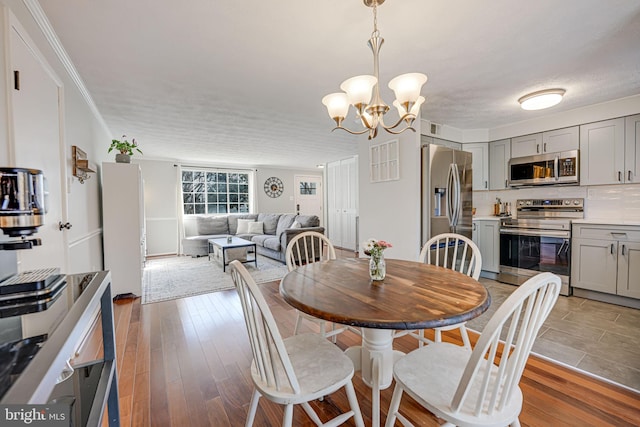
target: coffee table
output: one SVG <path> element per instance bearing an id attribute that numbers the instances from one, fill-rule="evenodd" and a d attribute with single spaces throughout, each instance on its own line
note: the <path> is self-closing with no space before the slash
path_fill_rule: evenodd
<path id="1" fill-rule="evenodd" d="M 211 255 L 214 251 L 214 248 L 218 248 L 222 253 L 223 272 L 226 272 L 226 266 L 228 266 L 232 260 L 227 260 L 227 250 L 238 248 L 253 248 L 253 258 L 249 260 L 248 256 L 243 260 L 238 260 L 243 263 L 254 263 L 257 269 L 257 256 L 256 245 L 255 243 L 238 237 L 232 236 L 230 240 L 227 238 L 222 238 L 208 239 L 209 255 L 209 259 L 211 259 Z"/>

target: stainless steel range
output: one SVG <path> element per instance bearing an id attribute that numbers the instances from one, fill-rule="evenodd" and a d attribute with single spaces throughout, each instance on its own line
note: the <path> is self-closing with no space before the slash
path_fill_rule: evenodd
<path id="1" fill-rule="evenodd" d="M 566 199 L 519 199 L 516 203 L 516 218 L 505 218 L 501 220 L 500 235 L 500 268 L 498 277 L 499 281 L 516 285 L 520 285 L 533 276 L 541 272 L 550 272 L 559 276 L 562 280 L 561 295 L 571 295 L 569 281 L 571 262 L 571 220 L 584 218 L 584 199 L 578 198 L 568 198 Z"/>

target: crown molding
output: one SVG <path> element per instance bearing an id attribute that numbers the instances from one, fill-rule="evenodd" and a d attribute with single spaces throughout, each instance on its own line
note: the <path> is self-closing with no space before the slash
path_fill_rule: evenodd
<path id="1" fill-rule="evenodd" d="M 50 23 L 46 15 L 39 4 L 38 0 L 23 0 L 23 3 L 30 13 L 56 55 L 64 67 L 72 81 L 74 83 L 98 122 L 103 128 L 107 135 L 111 135 L 111 132 L 84 83 Z"/>

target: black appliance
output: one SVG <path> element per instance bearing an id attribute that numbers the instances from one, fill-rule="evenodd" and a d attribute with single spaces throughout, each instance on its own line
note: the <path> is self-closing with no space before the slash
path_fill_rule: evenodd
<path id="1" fill-rule="evenodd" d="M 559 276 L 562 281 L 561 294 L 566 296 L 571 295 L 570 282 L 571 254 L 571 220 L 584 218 L 584 199 L 578 198 L 569 198 L 565 199 L 523 199 L 516 202 L 516 218 L 505 218 L 501 220 L 500 235 L 500 264 L 498 277 L 499 281 L 516 285 L 520 285 L 533 276 L 542 272 L 550 272 Z"/>

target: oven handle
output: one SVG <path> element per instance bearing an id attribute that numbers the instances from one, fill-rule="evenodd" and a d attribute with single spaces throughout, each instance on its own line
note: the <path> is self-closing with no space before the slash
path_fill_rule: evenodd
<path id="1" fill-rule="evenodd" d="M 500 234 L 514 235 L 533 236 L 553 237 L 566 238 L 570 238 L 570 232 L 566 231 L 539 230 L 523 229 L 512 229 L 500 228 Z"/>

